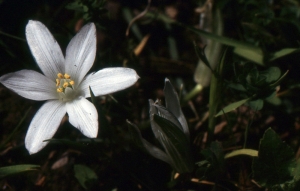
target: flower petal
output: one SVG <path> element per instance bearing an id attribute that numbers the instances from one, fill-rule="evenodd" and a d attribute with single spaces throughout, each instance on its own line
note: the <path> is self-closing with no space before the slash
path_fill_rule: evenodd
<path id="1" fill-rule="evenodd" d="M 76 87 L 81 81 L 92 66 L 95 59 L 96 49 L 96 29 L 94 24 L 93 23 L 89 23 L 82 28 L 70 42 L 67 48 L 66 53 L 66 62 L 65 69 L 66 73 L 68 73 L 75 82 Z"/>
<path id="2" fill-rule="evenodd" d="M 189 130 L 187 122 L 182 112 L 179 100 L 178 95 L 172 85 L 170 81 L 166 77 L 165 82 L 164 92 L 165 96 L 166 108 L 177 118 L 181 125 L 185 134 L 189 139 Z"/>
<path id="3" fill-rule="evenodd" d="M 113 68 L 107 68 L 100 70 L 97 72 L 89 75 L 83 80 L 78 89 L 80 89 L 81 93 L 82 96 L 86 97 L 90 97 L 89 86 L 90 86 L 95 96 L 105 95 L 111 93 L 122 90 L 132 85 L 137 81 L 139 77 L 136 73 L 135 70 L 127 68 L 119 67 L 115 67 Z"/>
<path id="4" fill-rule="evenodd" d="M 41 100 L 58 99 L 58 95 L 55 88 L 55 82 L 50 80 L 50 79 L 39 73 L 35 71 L 31 70 L 22 70 L 17 72 L 11 73 L 9 73 L 0 77 L 0 82 L 5 86 L 11 90 L 15 92 L 21 96 L 32 100 Z"/>
<path id="5" fill-rule="evenodd" d="M 97 137 L 98 131 L 98 114 L 96 109 L 94 105 L 83 97 L 80 98 L 75 100 L 71 102 L 67 102 L 67 112 L 69 116 L 69 121 L 73 126 L 77 128 L 86 136 L 90 138 L 94 138 Z"/>
<path id="6" fill-rule="evenodd" d="M 34 21 L 30 20 L 26 27 L 26 38 L 31 51 L 37 63 L 44 74 L 51 79 L 55 80 L 59 72 L 64 74 L 64 58 L 60 47 L 57 42 L 49 31 L 42 23 L 38 21 Z"/>
<path id="7" fill-rule="evenodd" d="M 42 142 L 45 140 L 52 138 L 55 133 L 57 130 L 60 124 L 62 119 L 66 113 L 66 110 L 65 103 L 57 100 L 50 100 L 52 101 L 47 101 L 38 111 L 35 115 L 30 125 L 26 135 L 25 141 L 25 145 L 30 154 L 33 154 L 39 151 L 47 145 L 47 142 Z"/>

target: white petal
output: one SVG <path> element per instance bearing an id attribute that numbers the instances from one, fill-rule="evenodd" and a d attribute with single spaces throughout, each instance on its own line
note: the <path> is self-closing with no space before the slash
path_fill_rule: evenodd
<path id="1" fill-rule="evenodd" d="M 17 72 L 11 73 L 9 73 L 0 77 L 0 82 L 5 86 L 11 90 L 15 92 L 21 96 L 32 100 L 41 100 L 58 99 L 58 95 L 56 91 L 55 84 L 55 82 L 50 80 L 50 79 L 39 73 L 35 71 L 31 70 L 22 70 Z"/>
<path id="2" fill-rule="evenodd" d="M 56 79 L 59 72 L 64 74 L 64 58 L 60 47 L 57 42 L 49 31 L 42 23 L 38 21 L 34 21 L 30 20 L 26 27 L 26 38 L 31 51 L 37 63 L 44 74 L 48 77 L 54 80 Z"/>
<path id="3" fill-rule="evenodd" d="M 133 69 L 118 67 L 114 68 L 106 68 L 99 71 L 95 73 L 93 73 L 89 75 L 83 80 L 78 89 L 81 91 L 81 95 L 85 97 L 90 97 L 89 86 L 90 86 L 95 96 L 105 95 L 108 94 L 118 91 L 122 90 L 132 85 L 137 81 L 139 77 Z"/>
<path id="4" fill-rule="evenodd" d="M 71 102 L 67 102 L 67 112 L 69 116 L 69 121 L 73 126 L 77 128 L 86 136 L 90 138 L 96 138 L 98 133 L 98 114 L 96 109 L 94 105 L 83 97 L 80 98 L 75 100 Z"/>
<path id="5" fill-rule="evenodd" d="M 89 23 L 82 28 L 70 42 L 67 48 L 66 53 L 66 61 L 65 70 L 67 74 L 69 74 L 74 81 L 76 86 L 78 85 L 92 66 L 95 58 L 96 50 L 96 29 L 94 24 L 93 23 Z"/>
<path id="6" fill-rule="evenodd" d="M 38 111 L 35 115 L 30 125 L 26 135 L 25 141 L 25 145 L 30 154 L 33 154 L 39 151 L 47 145 L 47 142 L 43 142 L 44 140 L 51 139 L 57 130 L 60 124 L 62 119 L 66 113 L 66 110 L 65 103 L 57 100 L 50 100 L 52 101 L 47 101 Z"/>

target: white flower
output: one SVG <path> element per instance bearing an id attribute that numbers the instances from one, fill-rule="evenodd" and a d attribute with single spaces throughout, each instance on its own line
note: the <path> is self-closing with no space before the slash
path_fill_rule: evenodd
<path id="1" fill-rule="evenodd" d="M 107 68 L 85 76 L 92 66 L 95 58 L 96 50 L 96 31 L 94 23 L 86 24 L 75 37 L 70 42 L 67 48 L 65 59 L 58 44 L 50 32 L 41 22 L 35 21 L 29 21 L 26 27 L 26 37 L 31 51 L 37 63 L 44 75 L 32 70 L 23 70 L 5 75 L 0 78 L 0 82 L 5 86 L 20 95 L 28 99 L 35 100 L 47 100 L 34 117 L 29 127 L 25 140 L 26 147 L 30 154 L 36 153 L 46 146 L 47 142 L 42 141 L 52 138 L 59 126 L 63 117 L 68 113 L 70 123 L 81 131 L 86 137 L 95 138 L 98 133 L 98 116 L 97 111 L 93 104 L 85 98 L 90 97 L 89 85 L 96 96 L 104 95 L 115 92 L 126 88 L 132 85 L 137 81 L 139 77 L 133 69 L 123 68 L 119 67 L 115 68 Z"/>

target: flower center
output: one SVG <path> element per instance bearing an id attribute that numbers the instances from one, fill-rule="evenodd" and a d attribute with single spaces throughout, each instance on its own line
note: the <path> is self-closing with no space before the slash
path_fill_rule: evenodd
<path id="1" fill-rule="evenodd" d="M 73 99 L 74 97 L 74 86 L 75 82 L 72 80 L 70 75 L 66 73 L 63 75 L 62 73 L 58 73 L 57 76 L 58 78 L 56 80 L 56 89 L 58 93 L 61 100 L 64 101 L 68 101 Z"/>

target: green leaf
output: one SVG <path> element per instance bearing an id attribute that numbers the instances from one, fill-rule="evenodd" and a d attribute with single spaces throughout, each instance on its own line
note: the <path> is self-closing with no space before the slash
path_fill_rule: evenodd
<path id="1" fill-rule="evenodd" d="M 293 173 L 294 179 L 295 181 L 299 181 L 300 179 L 300 159 L 297 160 L 295 171 L 294 169 Z"/>
<path id="2" fill-rule="evenodd" d="M 190 100 L 197 95 L 203 90 L 203 86 L 198 84 L 193 88 L 193 89 L 184 96 L 183 101 L 184 102 L 186 102 Z"/>
<path id="3" fill-rule="evenodd" d="M 78 139 L 75 141 L 68 140 L 66 139 L 52 139 L 44 140 L 44 142 L 49 142 L 52 144 L 57 144 L 65 146 L 69 146 L 68 147 L 79 151 L 86 154 L 99 157 L 99 156 L 103 157 L 107 157 L 107 156 L 103 150 L 104 147 L 107 146 L 107 142 L 100 138 L 87 138 L 83 139 Z"/>
<path id="4" fill-rule="evenodd" d="M 196 52 L 196 53 L 200 60 L 202 60 L 205 65 L 212 71 L 213 71 L 212 67 L 211 67 L 209 62 L 205 54 L 205 48 L 206 48 L 205 46 L 202 50 L 194 41 L 194 48 Z"/>
<path id="5" fill-rule="evenodd" d="M 283 49 L 278 51 L 274 53 L 272 58 L 269 60 L 272 61 L 285 56 L 290 54 L 295 53 L 300 51 L 300 49 L 290 48 L 285 48 Z"/>
<path id="6" fill-rule="evenodd" d="M 260 65 L 264 66 L 263 55 L 262 51 L 258 46 L 257 49 L 248 48 L 242 47 L 236 47 L 233 52 L 236 54 L 245 58 Z"/>
<path id="7" fill-rule="evenodd" d="M 247 91 L 245 87 L 241 84 L 235 83 L 231 83 L 227 85 L 229 86 L 227 87 L 229 87 L 236 90 L 240 91 L 245 92 Z"/>
<path id="8" fill-rule="evenodd" d="M 39 170 L 37 169 L 41 166 L 37 165 L 23 164 L 21 165 L 15 165 L 11 166 L 3 167 L 0 168 L 0 179 L 4 178 L 8 176 L 14 175 L 20 173 L 25 172 Z"/>
<path id="9" fill-rule="evenodd" d="M 261 139 L 259 149 L 258 158 L 254 158 L 252 166 L 254 178 L 261 186 L 271 187 L 277 184 L 282 184 L 293 179 L 292 174 L 296 166 L 294 154 L 293 150 L 285 143 L 283 143 L 277 134 L 270 127 L 264 134 L 263 138 Z"/>
<path id="10" fill-rule="evenodd" d="M 82 187 L 86 189 L 90 188 L 97 180 L 98 178 L 95 172 L 90 168 L 84 165 L 74 165 L 74 168 L 75 176 L 79 182 Z"/>
<path id="11" fill-rule="evenodd" d="M 201 151 L 201 153 L 205 158 L 207 160 L 201 161 L 197 163 L 200 168 L 197 171 L 198 176 L 204 176 L 212 178 L 216 178 L 219 174 L 224 172 L 224 155 L 222 146 L 220 142 L 212 142 L 210 145 L 210 147 L 205 149 Z"/>
<path id="12" fill-rule="evenodd" d="M 65 139 L 47 139 L 49 140 L 44 140 L 44 142 L 56 143 L 69 146 L 69 147 L 79 150 L 83 152 L 86 152 L 90 150 L 91 149 L 90 146 L 91 141 L 90 140 L 87 142 L 80 142 L 72 141 Z"/>
<path id="13" fill-rule="evenodd" d="M 171 19 L 168 17 L 162 14 L 156 14 L 149 12 L 148 13 L 144 15 L 149 18 L 150 17 L 155 18 L 167 23 L 173 23 L 185 28 L 195 33 L 196 34 L 200 35 L 205 38 L 216 41 L 225 45 L 227 45 L 235 48 L 234 52 L 239 55 L 248 59 L 261 65 L 263 65 L 262 59 L 263 57 L 263 52 L 261 48 L 245 42 L 243 42 L 225 37 L 217 35 L 207 32 L 203 30 L 197 29 L 191 26 L 189 26 Z"/>
<path id="14" fill-rule="evenodd" d="M 90 86 L 89 85 L 89 89 L 91 97 L 92 102 L 95 106 L 96 101 L 95 100 L 95 96 Z"/>
<path id="15" fill-rule="evenodd" d="M 270 85 L 270 87 L 276 87 L 278 84 L 279 86 L 279 84 L 285 77 L 288 73 L 290 71 L 287 70 L 278 80 Z"/>
<path id="16" fill-rule="evenodd" d="M 211 40 L 213 40 L 228 46 L 234 47 L 234 53 L 238 54 L 238 55 L 243 57 L 249 59 L 249 60 L 261 65 L 264 65 L 263 60 L 263 52 L 261 48 L 250 44 L 225 37 L 216 35 L 199 29 L 193 28 L 195 27 L 186 26 L 182 24 L 180 24 L 180 25 L 185 27 L 193 32 Z"/>
<path id="17" fill-rule="evenodd" d="M 249 101 L 248 104 L 253 110 L 257 111 L 262 109 L 264 104 L 264 101 L 261 99 L 255 99 L 257 100 Z"/>
<path id="18" fill-rule="evenodd" d="M 136 125 L 127 120 L 127 122 L 129 129 L 130 134 L 132 139 L 135 143 L 138 146 L 144 149 L 145 150 L 154 157 L 158 159 L 168 163 L 171 165 L 173 165 L 171 159 L 167 155 L 167 154 L 160 149 L 156 147 L 147 141 L 148 140 L 143 139 L 139 129 Z"/>
<path id="19" fill-rule="evenodd" d="M 228 105 L 228 106 L 225 107 L 215 115 L 215 117 L 219 116 L 225 113 L 227 113 L 234 110 L 245 103 L 251 99 L 249 98 L 245 99 L 244 99 L 233 103 Z"/>
<path id="20" fill-rule="evenodd" d="M 224 155 L 222 146 L 220 142 L 216 142 L 216 141 L 211 143 L 210 148 L 209 148 L 213 155 L 215 160 L 213 163 L 214 166 L 219 168 L 220 170 L 223 167 L 224 163 Z"/>
<path id="21" fill-rule="evenodd" d="M 207 145 L 209 145 L 213 139 L 214 133 L 215 132 L 216 120 L 214 116 L 216 114 L 218 106 L 220 101 L 222 88 L 222 85 L 224 81 L 222 78 L 223 74 L 223 70 L 225 65 L 228 61 L 228 49 L 225 49 L 225 50 L 222 55 L 220 62 L 215 71 L 215 75 L 212 76 L 210 88 L 209 97 L 209 113 L 210 113 L 208 121 L 207 141 Z"/>
<path id="22" fill-rule="evenodd" d="M 257 150 L 249 149 L 238 149 L 240 150 L 236 150 L 226 154 L 225 157 L 225 159 L 241 155 L 247 155 L 252 157 L 256 157 L 258 156 L 258 152 Z"/>
<path id="23" fill-rule="evenodd" d="M 175 170 L 179 172 L 179 173 L 190 172 L 192 171 L 194 166 L 191 154 L 189 142 L 186 136 L 182 130 L 174 124 L 168 120 L 155 114 L 154 113 L 153 119 L 158 125 L 162 134 L 159 138 L 160 139 L 160 143 L 163 144 L 164 149 L 167 154 L 172 159 L 174 166 Z"/>
<path id="24" fill-rule="evenodd" d="M 260 76 L 261 76 L 265 79 L 265 83 L 269 84 L 272 83 L 273 83 L 279 79 L 281 74 L 281 70 L 277 67 L 271 67 L 265 70 L 260 72 L 259 75 Z"/>
<path id="25" fill-rule="evenodd" d="M 274 90 L 273 94 L 272 94 L 264 100 L 271 104 L 277 106 L 279 106 L 282 102 L 280 98 L 276 96 L 276 92 Z"/>

